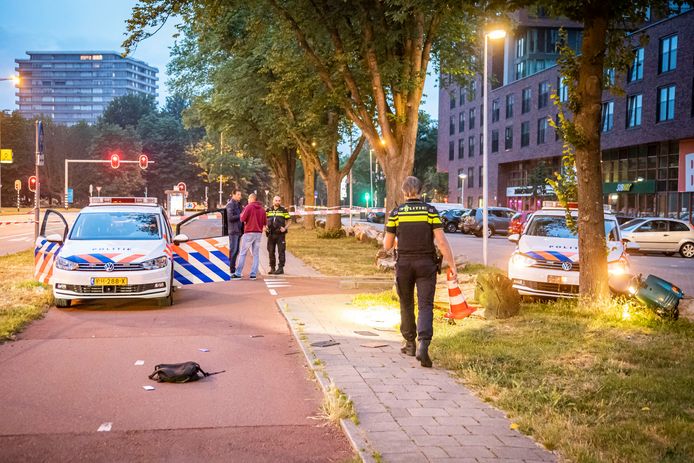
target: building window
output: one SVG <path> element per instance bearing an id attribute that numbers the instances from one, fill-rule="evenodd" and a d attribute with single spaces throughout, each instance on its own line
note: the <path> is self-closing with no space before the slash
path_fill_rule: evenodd
<path id="1" fill-rule="evenodd" d="M 513 128 L 514 127 L 510 126 L 505 128 L 505 150 L 511 150 L 513 146 Z"/>
<path id="2" fill-rule="evenodd" d="M 480 134 L 479 139 L 479 155 L 483 155 L 483 145 L 484 141 L 483 134 Z"/>
<path id="3" fill-rule="evenodd" d="M 556 127 L 554 131 L 555 131 L 555 141 L 558 141 L 560 137 L 560 132 L 561 126 L 559 114 L 558 113 L 555 117 L 555 127 Z"/>
<path id="4" fill-rule="evenodd" d="M 458 177 L 457 184 L 458 190 L 462 189 L 463 183 L 463 178 L 461 178 L 465 171 L 464 168 L 459 168 L 458 170 L 458 174 L 457 179 Z"/>
<path id="5" fill-rule="evenodd" d="M 458 159 L 462 159 L 464 156 L 464 138 L 460 138 L 458 141 Z"/>
<path id="6" fill-rule="evenodd" d="M 627 99 L 627 121 L 626 127 L 629 128 L 636 127 L 641 125 L 642 101 L 642 97 L 641 93 L 636 95 L 628 96 Z"/>
<path id="7" fill-rule="evenodd" d="M 659 68 L 661 74 L 676 69 L 677 59 L 677 41 L 678 43 L 677 35 L 674 35 L 667 37 L 660 40 L 660 51 Z"/>
<path id="8" fill-rule="evenodd" d="M 615 78 L 616 74 L 614 68 L 609 68 L 605 70 L 604 74 L 604 78 L 603 87 L 607 88 L 612 87 L 615 85 Z"/>
<path id="9" fill-rule="evenodd" d="M 465 114 L 463 110 L 460 111 L 459 116 L 458 129 L 459 133 L 464 131 L 465 119 Z"/>
<path id="10" fill-rule="evenodd" d="M 559 80 L 559 86 L 558 84 L 559 92 L 558 96 L 560 102 L 564 102 L 568 101 L 568 87 L 566 83 L 566 81 L 564 77 L 560 77 Z"/>
<path id="11" fill-rule="evenodd" d="M 544 81 L 539 84 L 538 89 L 538 108 L 543 108 L 548 105 L 549 97 L 549 81 Z"/>
<path id="12" fill-rule="evenodd" d="M 474 186 L 474 169 L 473 167 L 469 167 L 468 170 L 468 177 L 467 175 L 468 184 L 467 188 L 473 188 Z"/>
<path id="13" fill-rule="evenodd" d="M 608 132 L 613 129 L 614 115 L 614 101 L 610 101 L 602 104 L 601 120 L 601 124 L 602 132 Z"/>
<path id="14" fill-rule="evenodd" d="M 484 121 L 484 105 L 480 105 L 480 127 L 483 127 Z"/>
<path id="15" fill-rule="evenodd" d="M 456 105 L 456 99 L 454 94 L 453 93 L 449 93 L 450 103 L 450 109 L 454 109 Z"/>
<path id="16" fill-rule="evenodd" d="M 471 84 L 471 90 L 470 101 L 476 99 L 477 95 L 477 81 L 473 81 Z"/>
<path id="17" fill-rule="evenodd" d="M 632 64 L 629 68 L 627 74 L 627 81 L 628 83 L 644 79 L 643 78 L 644 52 L 644 48 L 639 48 L 634 51 L 635 55 Z"/>
<path id="18" fill-rule="evenodd" d="M 524 114 L 530 111 L 531 103 L 531 90 L 530 88 L 526 88 L 522 90 L 522 106 L 521 113 Z"/>
<path id="19" fill-rule="evenodd" d="M 496 99 L 492 101 L 492 113 L 491 115 L 492 123 L 497 122 L 499 119 L 500 108 L 499 101 L 500 100 Z"/>
<path id="20" fill-rule="evenodd" d="M 658 88 L 658 102 L 659 100 L 657 111 L 657 122 L 660 122 L 674 119 L 675 115 L 675 85 Z"/>
<path id="21" fill-rule="evenodd" d="M 492 130 L 491 135 L 491 149 L 492 153 L 494 153 L 498 152 L 499 148 L 499 134 L 498 130 Z"/>
<path id="22" fill-rule="evenodd" d="M 449 135 L 454 135 L 455 133 L 455 118 L 454 116 L 450 116 L 449 125 Z"/>
<path id="23" fill-rule="evenodd" d="M 545 142 L 545 136 L 548 125 L 548 122 L 546 117 L 545 117 L 538 119 L 537 130 L 537 143 L 538 145 L 546 143 Z"/>
<path id="24" fill-rule="evenodd" d="M 475 126 L 475 116 L 476 110 L 475 108 L 471 108 L 469 111 L 469 125 L 468 123 L 469 129 L 473 129 Z"/>
<path id="25" fill-rule="evenodd" d="M 461 106 L 464 104 L 465 96 L 465 92 L 463 88 L 461 86 L 459 89 L 459 106 Z"/>
<path id="26" fill-rule="evenodd" d="M 521 123 L 521 147 L 525 147 L 529 145 L 530 136 L 530 132 L 529 127 L 530 129 L 529 121 L 526 121 Z"/>
<path id="27" fill-rule="evenodd" d="M 451 141 L 449 143 L 449 161 L 453 161 L 455 157 L 455 153 L 454 152 L 455 148 L 454 143 L 455 142 Z"/>
<path id="28" fill-rule="evenodd" d="M 478 178 L 479 186 L 482 187 L 483 187 L 484 178 L 483 171 L 483 166 L 479 166 L 478 171 Z"/>
<path id="29" fill-rule="evenodd" d="M 515 98 L 513 94 L 510 94 L 506 96 L 506 119 L 514 117 L 513 116 L 513 110 Z"/>
<path id="30" fill-rule="evenodd" d="M 468 139 L 468 155 L 469 157 L 473 157 L 474 156 L 475 148 L 475 138 L 474 136 L 470 136 Z"/>

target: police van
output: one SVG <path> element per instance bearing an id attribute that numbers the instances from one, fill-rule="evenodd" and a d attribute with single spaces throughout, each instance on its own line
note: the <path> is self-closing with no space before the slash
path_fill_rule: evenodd
<path id="1" fill-rule="evenodd" d="M 225 210 L 204 211 L 186 218 L 177 225 L 175 234 L 165 210 L 157 204 L 156 198 L 110 197 L 99 197 L 90 199 L 90 205 L 81 210 L 71 227 L 60 212 L 50 209 L 46 211 L 35 246 L 35 276 L 41 283 L 52 284 L 56 307 L 68 308 L 74 300 L 128 298 L 156 298 L 161 305 L 172 305 L 175 287 L 191 284 L 225 281 L 230 280 Z"/>
<path id="2" fill-rule="evenodd" d="M 523 233 L 510 235 L 507 239 L 518 244 L 508 263 L 508 276 L 521 295 L 556 297 L 576 297 L 579 291 L 579 254 L 577 234 L 567 225 L 566 210 L 557 202 L 545 201 L 542 209 L 534 213 L 525 227 Z M 626 284 L 631 277 L 630 264 L 627 254 L 627 245 L 622 242 L 616 217 L 606 209 L 604 217 L 609 276 L 611 287 L 618 288 Z M 569 204 L 571 214 L 576 220 L 578 216 L 577 205 Z M 630 244 L 629 249 L 636 248 Z"/>

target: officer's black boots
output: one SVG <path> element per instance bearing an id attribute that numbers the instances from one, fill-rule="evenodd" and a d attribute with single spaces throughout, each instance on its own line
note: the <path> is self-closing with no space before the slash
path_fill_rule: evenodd
<path id="1" fill-rule="evenodd" d="M 406 341 L 405 345 L 401 348 L 401 352 L 409 356 L 415 356 L 416 352 L 416 342 L 417 341 L 414 340 L 410 341 Z"/>
<path id="2" fill-rule="evenodd" d="M 276 271 L 274 267 L 272 267 L 268 272 L 268 274 L 276 274 Z"/>
<path id="3" fill-rule="evenodd" d="M 431 340 L 424 340 L 420 341 L 418 350 L 417 351 L 416 359 L 420 361 L 422 367 L 431 368 L 433 364 L 429 356 L 428 350 Z"/>
<path id="4" fill-rule="evenodd" d="M 284 274 L 283 267 L 279 267 L 274 273 L 275 275 L 279 275 Z"/>

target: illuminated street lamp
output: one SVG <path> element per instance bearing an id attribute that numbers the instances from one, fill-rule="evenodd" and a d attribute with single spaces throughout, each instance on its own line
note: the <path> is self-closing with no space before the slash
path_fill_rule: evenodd
<path id="1" fill-rule="evenodd" d="M 465 181 L 467 177 L 467 175 L 463 173 L 459 174 L 459 176 L 461 180 L 461 203 L 465 208 L 464 195 L 464 189 Z"/>
<path id="2" fill-rule="evenodd" d="M 483 120 L 483 194 L 483 228 L 482 232 L 483 244 L 483 261 L 484 265 L 488 265 L 488 184 L 488 124 L 489 117 L 485 114 Z M 488 40 L 503 39 L 506 35 L 506 30 L 494 28 L 487 31 L 484 37 L 483 85 L 484 99 L 483 105 L 485 113 L 489 111 L 488 66 Z"/>
<path id="3" fill-rule="evenodd" d="M 0 81 L 12 81 L 15 85 L 19 85 L 21 81 L 21 79 L 20 77 L 16 75 L 13 75 L 9 77 L 0 77 Z"/>

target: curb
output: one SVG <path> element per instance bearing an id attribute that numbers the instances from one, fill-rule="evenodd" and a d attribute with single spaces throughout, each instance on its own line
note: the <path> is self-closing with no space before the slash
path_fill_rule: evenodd
<path id="1" fill-rule="evenodd" d="M 371 448 L 363 432 L 350 419 L 340 419 L 340 427 L 355 451 L 364 463 L 377 463 L 372 454 Z M 330 381 L 313 364 L 313 356 L 301 339 L 289 317 L 285 311 L 287 304 L 284 298 L 280 298 L 276 302 L 278 309 L 285 319 L 306 360 L 308 366 L 313 373 L 316 379 L 320 385 L 324 395 L 327 397 Z"/>

